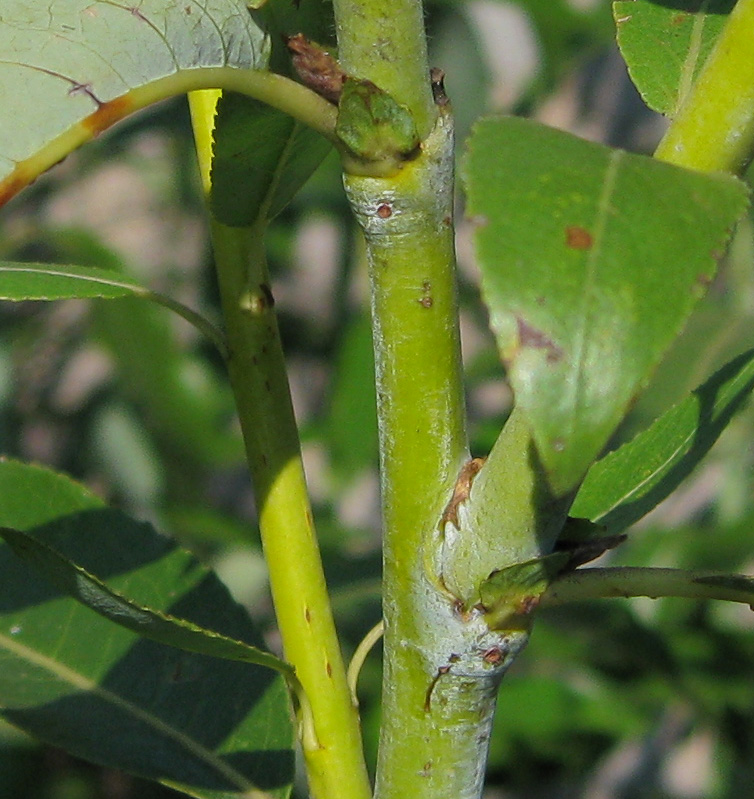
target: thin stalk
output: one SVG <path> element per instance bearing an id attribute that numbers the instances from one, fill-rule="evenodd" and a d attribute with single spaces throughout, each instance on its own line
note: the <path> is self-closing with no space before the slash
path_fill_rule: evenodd
<path id="1" fill-rule="evenodd" d="M 228 369 L 235 396 L 259 512 L 259 524 L 285 657 L 294 667 L 311 706 L 315 736 L 305 729 L 302 741 L 311 795 L 317 799 L 368 799 L 372 796 L 362 752 L 358 714 L 352 703 L 328 597 L 302 463 L 299 438 L 292 405 L 264 250 L 265 217 L 263 213 L 258 224 L 249 228 L 230 228 L 213 221 L 211 228 L 228 348 Z M 192 99 L 201 171 L 207 177 L 210 148 L 206 130 L 211 124 L 215 97 L 199 96 Z"/>
<path id="2" fill-rule="evenodd" d="M 304 748 L 311 795 L 320 799 L 367 799 L 372 795 L 363 760 L 358 715 L 352 703 L 328 597 L 303 470 L 298 434 L 291 403 L 283 353 L 269 286 L 262 230 L 228 228 L 213 222 L 213 241 L 229 350 L 228 369 L 235 396 L 259 511 L 259 524 L 285 659 L 292 663 L 311 703 L 318 746 Z"/>
<path id="3" fill-rule="evenodd" d="M 541 599 L 540 607 L 552 607 L 572 602 L 603 598 L 644 596 L 653 598 L 668 597 L 681 597 L 695 599 L 713 599 L 740 602 L 750 605 L 754 604 L 754 578 L 708 571 L 691 571 L 663 568 L 627 567 L 591 568 L 578 569 L 551 584 Z"/>
<path id="4" fill-rule="evenodd" d="M 703 171 L 723 171 L 741 175 L 754 154 L 754 60 L 752 53 L 754 38 L 754 0 L 738 0 L 696 81 L 658 147 L 655 156 L 671 163 Z"/>

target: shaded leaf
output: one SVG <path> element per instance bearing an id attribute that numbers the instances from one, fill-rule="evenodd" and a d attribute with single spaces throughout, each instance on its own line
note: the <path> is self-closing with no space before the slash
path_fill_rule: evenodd
<path id="1" fill-rule="evenodd" d="M 40 579 L 4 545 L 0 547 L 0 705 L 2 717 L 39 738 L 94 762 L 120 768 L 176 787 L 194 796 L 216 799 L 288 795 L 293 774 L 293 737 L 288 694 L 282 679 L 267 668 L 187 652 L 144 639 L 98 615 Z M 259 648 L 262 642 L 244 610 L 234 602 L 216 577 L 150 527 L 104 507 L 101 501 L 69 479 L 48 470 L 0 460 L 0 524 L 33 533 L 35 537 L 92 573 L 100 574 L 116 592 L 133 598 L 135 602 Z"/>
<path id="2" fill-rule="evenodd" d="M 711 278 L 730 229 L 745 208 L 746 188 L 732 177 L 689 172 L 648 158 L 610 149 L 520 118 L 490 118 L 476 125 L 463 166 L 468 198 L 468 212 L 476 223 L 475 244 L 492 325 L 520 407 L 528 419 L 541 457 L 555 491 L 565 493 L 583 477 L 686 319 Z"/>
<path id="3" fill-rule="evenodd" d="M 659 3 L 648 0 L 625 1 L 612 3 L 617 27 L 617 40 L 631 77 L 647 105 L 652 109 L 671 117 L 675 116 L 709 54 L 736 0 L 690 0 L 680 3 Z"/>
<path id="4" fill-rule="evenodd" d="M 257 664 L 274 670 L 285 675 L 293 676 L 293 667 L 267 652 L 188 621 L 139 604 L 113 590 L 95 576 L 56 550 L 26 532 L 0 527 L 0 535 L 19 557 L 34 568 L 54 585 L 100 615 L 146 638 L 187 651 L 224 659 Z"/>
<path id="5" fill-rule="evenodd" d="M 620 532 L 641 518 L 675 490 L 707 453 L 754 387 L 754 349 L 734 359 L 688 396 L 656 420 L 652 425 L 629 442 L 596 463 L 589 471 L 573 505 L 571 513 L 598 521 L 608 533 Z"/>
<path id="6" fill-rule="evenodd" d="M 283 113 L 260 102 L 232 93 L 224 93 L 219 102 L 215 125 L 212 175 L 211 210 L 216 219 L 224 224 L 235 227 L 248 227 L 261 215 L 270 220 L 283 209 L 331 149 L 331 144 L 317 133 Z"/>
<path id="7" fill-rule="evenodd" d="M 25 0 L 4 0 L 0 20 L 0 94 L 4 101 L 0 130 L 0 204 L 76 147 L 144 103 L 189 90 L 177 78 L 172 87 L 166 85 L 136 102 L 131 92 L 200 67 L 264 68 L 268 57 L 268 43 L 261 29 L 255 24 L 243 0 L 188 0 L 182 3 L 166 3 L 162 0 L 142 0 L 136 5 L 105 0 L 68 0 L 51 3 L 29 3 Z"/>

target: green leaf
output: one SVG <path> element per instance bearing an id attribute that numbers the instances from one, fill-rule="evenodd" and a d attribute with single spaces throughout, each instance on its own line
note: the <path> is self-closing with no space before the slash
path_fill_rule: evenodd
<path id="1" fill-rule="evenodd" d="M 287 797 L 293 775 L 293 735 L 288 694 L 283 680 L 268 668 L 188 652 L 144 639 L 113 623 L 38 578 L 5 544 L 0 549 L 0 714 L 19 728 L 84 758 L 168 784 L 191 795 L 211 799 L 270 796 Z M 0 525 L 33 532 L 34 537 L 90 573 L 104 576 L 115 593 L 132 597 L 134 603 L 221 633 L 229 639 L 260 649 L 261 641 L 244 610 L 234 602 L 216 577 L 150 527 L 104 507 L 101 501 L 69 479 L 45 469 L 5 460 L 0 461 Z"/>
<path id="2" fill-rule="evenodd" d="M 143 637 L 187 651 L 223 659 L 251 663 L 270 668 L 286 676 L 293 676 L 293 667 L 267 652 L 188 621 L 139 604 L 113 590 L 100 580 L 50 546 L 22 531 L 0 527 L 0 535 L 18 556 L 61 590 L 105 618 Z"/>
<path id="3" fill-rule="evenodd" d="M 345 331 L 337 358 L 331 390 L 329 412 L 327 422 L 327 437 L 333 469 L 341 476 L 351 479 L 368 467 L 374 467 L 378 457 L 378 440 L 373 348 L 371 326 L 367 313 L 356 318 Z"/>
<path id="4" fill-rule="evenodd" d="M 612 3 L 617 27 L 617 40 L 631 77 L 647 105 L 654 110 L 672 117 L 676 114 L 709 54 L 736 0 L 689 0 L 683 3 L 659 3 L 648 0 L 632 0 Z"/>
<path id="5" fill-rule="evenodd" d="M 8 262 L 0 262 L 0 299 L 17 301 L 26 300 L 53 300 L 75 298 L 118 298 L 133 295 L 146 295 L 150 294 L 136 280 L 112 270 L 68 265 Z"/>
<path id="6" fill-rule="evenodd" d="M 273 218 L 285 207 L 331 149 L 331 144 L 320 135 L 278 110 L 257 101 L 231 93 L 224 93 L 219 102 L 215 125 L 212 176 L 211 209 L 216 219 L 226 225 L 237 227 L 251 226 L 262 214 L 267 220 Z"/>
<path id="7" fill-rule="evenodd" d="M 25 0 L 4 0 L 0 22 L 0 95 L 3 99 L 3 113 L 0 122 L 0 205 L 39 174 L 77 146 L 145 102 L 193 88 L 181 80 L 191 70 L 206 67 L 264 68 L 269 54 L 269 44 L 260 28 L 255 24 L 243 0 L 214 0 L 167 3 L 162 0 L 142 0 L 137 4 L 83 0 L 60 0 L 54 3 L 30 3 Z M 130 93 L 162 81 L 164 85 L 138 104 Z"/>
<path id="8" fill-rule="evenodd" d="M 702 385 L 656 420 L 652 426 L 618 449 L 597 462 L 589 471 L 570 512 L 597 521 L 611 534 L 622 531 L 641 518 L 671 493 L 692 471 L 710 449 L 754 387 L 754 350 L 749 350 L 727 364 Z"/>
<path id="9" fill-rule="evenodd" d="M 648 158 L 594 144 L 521 118 L 490 118 L 476 125 L 463 166 L 468 198 L 467 212 L 475 223 L 475 245 L 492 326 L 514 389 L 517 403 L 529 421 L 540 456 L 555 491 L 565 493 L 577 484 L 602 448 L 706 288 L 733 224 L 745 209 L 746 187 L 731 177 L 690 172 Z"/>

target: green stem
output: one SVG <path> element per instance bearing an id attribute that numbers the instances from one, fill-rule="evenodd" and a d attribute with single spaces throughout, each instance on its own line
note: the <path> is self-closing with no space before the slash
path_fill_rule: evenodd
<path id="1" fill-rule="evenodd" d="M 302 464 L 298 434 L 290 398 L 282 348 L 270 289 L 263 243 L 266 221 L 250 229 L 228 228 L 213 221 L 212 232 L 229 352 L 228 364 L 259 509 L 259 525 L 269 572 L 270 583 L 286 659 L 293 665 L 310 701 L 317 743 L 303 741 L 311 795 L 319 799 L 367 799 L 372 795 L 363 760 L 358 716 L 351 699 L 328 598 Z"/>
<path id="2" fill-rule="evenodd" d="M 407 108 L 413 116 L 420 138 L 426 137 L 434 125 L 436 113 L 431 91 L 421 0 L 334 0 L 334 6 L 338 39 L 338 59 L 346 73 L 358 78 L 370 80 Z"/>
<path id="3" fill-rule="evenodd" d="M 754 578 L 708 571 L 691 571 L 663 568 L 618 567 L 614 568 L 590 568 L 578 569 L 553 582 L 542 597 L 540 607 L 552 607 L 570 602 L 604 598 L 645 596 L 653 598 L 668 597 L 680 597 L 696 599 L 714 599 L 740 602 L 750 605 L 754 604 Z"/>
<path id="4" fill-rule="evenodd" d="M 655 157 L 675 164 L 704 171 L 723 171 L 741 174 L 754 154 L 754 59 L 752 55 L 754 44 L 754 0 L 738 0 L 725 26 L 698 77 L 657 149 Z"/>
<path id="5" fill-rule="evenodd" d="M 312 798 L 370 799 L 371 791 L 363 756 L 358 715 L 350 693 L 332 615 L 304 475 L 298 432 L 291 402 L 283 351 L 274 310 L 264 247 L 264 235 L 267 223 L 264 209 L 255 228 L 230 228 L 213 221 L 211 230 L 227 336 L 229 373 L 236 400 L 259 510 L 259 524 L 285 657 L 294 667 L 305 696 L 299 696 L 302 714 L 302 743 Z M 212 150 L 212 130 L 218 92 L 198 92 L 189 96 L 203 187 L 209 193 Z"/>
<path id="6" fill-rule="evenodd" d="M 473 772 L 480 772 L 479 729 L 491 716 L 492 683 L 449 674 L 437 679 L 453 654 L 467 650 L 466 626 L 454 611 L 452 597 L 442 590 L 432 563 L 439 520 L 462 464 L 468 458 L 461 371 L 453 234 L 451 219 L 453 176 L 452 130 L 449 114 L 442 113 L 432 134 L 423 141 L 421 155 L 392 178 L 346 176 L 345 185 L 352 206 L 365 233 L 371 280 L 380 439 L 384 537 L 384 610 L 385 624 L 382 722 L 376 794 L 379 799 L 466 797 L 469 785 L 480 788 Z M 427 703 L 429 693 L 441 698 Z"/>

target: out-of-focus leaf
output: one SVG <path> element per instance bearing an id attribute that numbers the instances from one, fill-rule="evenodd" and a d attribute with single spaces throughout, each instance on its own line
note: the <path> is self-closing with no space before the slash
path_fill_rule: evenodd
<path id="1" fill-rule="evenodd" d="M 117 370 L 125 392 L 143 410 L 152 431 L 175 451 L 195 462 L 225 463 L 241 457 L 240 442 L 222 426 L 234 411 L 230 389 L 193 355 L 185 352 L 165 311 L 154 303 L 171 303 L 169 299 L 147 291 L 152 302 L 144 302 L 141 297 L 126 296 L 110 302 L 93 304 L 91 312 L 96 332 L 117 360 Z M 131 280 L 122 261 L 95 237 L 79 230 L 59 230 L 44 243 L 52 249 L 55 259 L 74 262 L 86 268 L 106 266 L 105 272 L 125 281 Z"/>
<path id="2" fill-rule="evenodd" d="M 194 796 L 215 799 L 288 795 L 293 774 L 293 735 L 287 691 L 282 679 L 269 669 L 188 652 L 149 641 L 109 621 L 37 578 L 6 545 L 0 547 L 0 704 L 2 715 L 16 726 L 84 758 L 158 780 Z M 261 641 L 247 615 L 212 574 L 150 527 L 107 508 L 84 488 L 50 470 L 0 460 L 0 524 L 28 532 L 87 571 L 103 576 L 115 592 L 131 597 L 134 602 L 258 648 Z"/>
<path id="3" fill-rule="evenodd" d="M 363 469 L 376 464 L 378 447 L 373 348 L 370 322 L 365 315 L 353 322 L 345 334 L 338 357 L 330 401 L 330 412 L 328 426 L 328 440 L 333 467 L 338 474 L 349 477 Z"/>
<path id="4" fill-rule="evenodd" d="M 216 219 L 229 226 L 240 227 L 250 226 L 261 215 L 269 219 L 280 212 L 326 156 L 331 146 L 323 137 L 279 111 L 254 100 L 231 93 L 224 93 L 218 104 L 214 136 L 215 141 L 212 168 L 211 208 Z"/>
<path id="5" fill-rule="evenodd" d="M 571 66 L 574 57 L 583 57 L 597 47 L 607 45 L 613 34 L 609 11 L 604 2 L 593 4 L 588 8 L 578 7 L 570 0 L 513 0 L 514 3 L 524 9 L 530 17 L 533 23 L 542 48 L 543 66 L 543 75 L 547 89 Z"/>
<path id="6" fill-rule="evenodd" d="M 476 223 L 475 242 L 490 319 L 520 407 L 530 423 L 540 456 L 556 492 L 565 492 L 578 483 L 677 334 L 712 275 L 731 228 L 746 206 L 746 188 L 733 178 L 690 172 L 641 156 L 610 149 L 519 118 L 491 118 L 476 125 L 463 166 L 469 214 Z"/>
<path id="7" fill-rule="evenodd" d="M 105 269 L 67 265 L 8 262 L 0 262 L 0 299 L 17 301 L 24 300 L 52 300 L 74 298 L 116 298 L 148 293 L 137 281 L 125 275 Z"/>
<path id="8" fill-rule="evenodd" d="M 3 113 L 0 122 L 0 204 L 76 147 L 147 101 L 144 97 L 137 101 L 131 93 L 160 81 L 175 82 L 173 93 L 184 92 L 192 86 L 181 84 L 180 74 L 202 67 L 265 68 L 270 49 L 263 31 L 255 24 L 243 0 L 208 0 L 204 2 L 166 3 L 162 0 L 142 0 L 136 5 L 103 0 L 60 0 L 50 3 L 4 0 L 0 20 L 0 95 L 3 99 Z M 154 100 L 171 91 L 154 89 Z"/>
<path id="9" fill-rule="evenodd" d="M 610 533 L 620 532 L 641 518 L 672 492 L 706 454 L 754 387 L 754 349 L 736 358 L 716 373 L 705 383 L 655 421 L 652 426 L 629 442 L 596 463 L 589 471 L 570 513 L 597 521 Z"/>
<path id="10" fill-rule="evenodd" d="M 652 109 L 671 117 L 675 116 L 711 50 L 736 0 L 690 0 L 680 3 L 659 3 L 648 0 L 625 1 L 613 3 L 618 43 L 632 79 L 647 105 Z"/>

